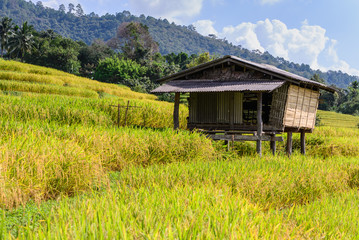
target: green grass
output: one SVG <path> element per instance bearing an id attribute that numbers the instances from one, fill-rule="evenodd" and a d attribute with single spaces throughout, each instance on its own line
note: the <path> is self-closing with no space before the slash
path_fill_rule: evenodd
<path id="1" fill-rule="evenodd" d="M 0 120 L 0 239 L 358 239 L 359 199 L 359 140 L 358 117 L 323 111 L 319 111 L 322 126 L 316 128 L 312 134 L 307 134 L 307 157 L 299 155 L 299 134 L 294 134 L 294 154 L 290 159 L 284 155 L 285 143 L 278 143 L 278 157 L 271 156 L 268 143 L 264 143 L 264 157 L 258 158 L 255 153 L 255 142 L 236 143 L 232 152 L 226 152 L 222 142 L 213 143 L 203 135 L 182 130 L 176 131 L 171 130 L 173 104 L 156 101 L 154 96 L 136 93 L 123 86 L 101 83 L 51 69 L 9 61 L 0 60 Z M 128 111 L 127 127 L 123 127 L 125 114 L 121 111 L 121 128 L 117 128 L 117 109 L 111 105 L 126 105 L 129 99 L 131 106 L 139 106 Z M 186 127 L 187 107 L 180 106 L 181 129 Z"/>

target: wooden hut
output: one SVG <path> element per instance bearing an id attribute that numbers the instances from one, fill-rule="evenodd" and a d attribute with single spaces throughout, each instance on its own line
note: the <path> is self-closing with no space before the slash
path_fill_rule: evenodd
<path id="1" fill-rule="evenodd" d="M 189 93 L 189 106 L 188 129 L 198 129 L 206 133 L 215 140 L 242 141 L 257 141 L 257 150 L 260 155 L 262 141 L 270 141 L 273 153 L 275 153 L 276 141 L 283 141 L 282 137 L 275 135 L 288 132 L 287 152 L 291 155 L 292 147 L 292 132 L 301 133 L 302 153 L 305 154 L 305 133 L 314 131 L 320 89 L 332 92 L 336 90 L 323 84 L 322 84 L 288 72 L 270 65 L 254 63 L 234 56 L 224 56 L 224 57 L 166 77 L 158 81 L 164 84 L 151 92 L 156 93 L 175 93 L 174 120 L 174 128 L 178 128 L 179 124 L 178 115 L 180 93 Z"/>

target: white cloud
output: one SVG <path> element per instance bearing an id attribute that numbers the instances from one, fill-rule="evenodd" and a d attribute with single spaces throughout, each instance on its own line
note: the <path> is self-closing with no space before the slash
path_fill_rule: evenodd
<path id="1" fill-rule="evenodd" d="M 192 24 L 196 27 L 197 32 L 205 36 L 210 35 L 208 34 L 213 34 L 218 35 L 218 33 L 213 26 L 214 24 L 214 22 L 210 20 L 200 20 Z"/>
<path id="2" fill-rule="evenodd" d="M 355 75 L 359 75 L 359 71 L 350 67 L 349 64 L 339 58 L 335 47 L 338 42 L 334 39 L 330 39 L 326 34 L 326 30 L 320 26 L 314 25 L 309 25 L 307 20 L 303 21 L 299 29 L 295 28 L 289 29 L 286 24 L 278 20 L 271 20 L 268 19 L 254 23 L 247 22 L 235 26 L 225 26 L 217 35 L 221 38 L 225 38 L 234 44 L 241 45 L 245 48 L 252 50 L 259 50 L 262 52 L 267 51 L 275 56 L 283 57 L 284 59 L 298 63 L 302 63 L 309 64 L 313 69 L 330 70 L 340 70 Z M 209 32 L 216 32 L 213 26 L 213 22 L 209 20 L 198 21 L 194 24 L 200 32 L 205 32 L 207 36 Z"/>
<path id="3" fill-rule="evenodd" d="M 174 21 L 180 23 L 181 21 L 199 14 L 202 8 L 204 0 L 129 0 L 130 5 L 139 13 L 142 13 L 156 17 L 160 17 L 168 19 L 170 21 Z"/>

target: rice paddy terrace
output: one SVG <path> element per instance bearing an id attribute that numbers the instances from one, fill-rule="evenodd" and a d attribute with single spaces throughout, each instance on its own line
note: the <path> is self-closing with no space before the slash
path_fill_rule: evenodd
<path id="1" fill-rule="evenodd" d="M 294 155 L 290 158 L 284 156 L 284 144 L 279 144 L 278 148 L 283 154 L 273 157 L 266 145 L 264 157 L 258 158 L 255 153 L 255 145 L 250 143 L 236 143 L 232 151 L 227 152 L 222 143 L 212 142 L 200 134 L 171 130 L 173 104 L 158 101 L 154 95 L 137 93 L 124 86 L 102 83 L 51 69 L 9 61 L 0 60 L 0 225 L 0 239 L 275 239 L 359 239 L 359 197 L 359 142 L 358 117 L 329 112 L 319 111 L 322 126 L 316 128 L 313 134 L 307 134 L 307 157 L 299 155 L 299 137 L 294 135 Z M 133 108 L 129 109 L 125 127 L 125 111 L 120 112 L 120 128 L 117 127 L 118 114 L 116 105 L 125 106 L 129 100 Z M 186 107 L 181 106 L 180 116 L 182 129 L 186 124 Z"/>

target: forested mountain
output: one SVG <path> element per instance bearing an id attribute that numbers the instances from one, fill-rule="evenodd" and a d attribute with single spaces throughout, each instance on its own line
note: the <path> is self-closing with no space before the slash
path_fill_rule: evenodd
<path id="1" fill-rule="evenodd" d="M 154 39 L 159 44 L 160 52 L 164 54 L 184 52 L 189 54 L 207 52 L 221 56 L 224 55 L 235 55 L 251 61 L 270 64 L 305 77 L 311 78 L 315 73 L 326 80 L 328 84 L 334 84 L 345 89 L 352 82 L 359 79 L 357 76 L 351 76 L 340 71 L 334 71 L 322 72 L 318 70 L 312 70 L 309 65 L 290 62 L 282 58 L 275 57 L 267 52 L 263 53 L 256 51 L 250 51 L 239 46 L 234 45 L 225 40 L 207 36 L 203 36 L 196 32 L 194 26 L 180 26 L 173 23 L 169 23 L 166 19 L 156 19 L 152 17 L 142 15 L 138 17 L 133 15 L 127 11 L 115 14 L 107 14 L 99 17 L 96 13 L 84 14 L 81 5 L 74 6 L 72 3 L 67 8 L 63 5 L 57 10 L 49 8 L 43 6 L 41 2 L 34 3 L 21 0 L 0 0 L 0 17 L 8 16 L 13 19 L 16 24 L 21 24 L 26 21 L 33 25 L 37 31 L 51 29 L 63 36 L 68 37 L 74 40 L 81 40 L 88 44 L 92 43 L 96 39 L 102 39 L 106 41 L 113 37 L 116 33 L 116 29 L 121 23 L 135 21 L 140 22 L 148 26 L 150 32 Z"/>

